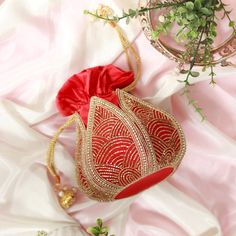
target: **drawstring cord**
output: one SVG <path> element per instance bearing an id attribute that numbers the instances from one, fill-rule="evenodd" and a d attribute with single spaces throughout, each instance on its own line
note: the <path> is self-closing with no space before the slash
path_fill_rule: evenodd
<path id="1" fill-rule="evenodd" d="M 61 186 L 61 179 L 59 174 L 55 166 L 54 159 L 55 147 L 57 142 L 60 135 L 65 129 L 69 127 L 74 123 L 80 120 L 79 116 L 76 112 L 59 128 L 52 138 L 49 145 L 47 155 L 47 168 L 50 174 L 53 178 L 55 183 L 55 190 L 58 194 L 60 204 L 64 209 L 68 209 L 75 202 L 77 189 L 73 187 L 71 188 L 67 186 Z M 122 29 L 114 22 L 110 22 L 110 24 L 117 32 L 124 51 L 125 52 L 129 68 L 129 69 L 134 72 L 132 64 L 131 55 L 133 56 L 136 63 L 136 75 L 134 80 L 131 84 L 124 88 L 125 91 L 128 92 L 134 89 L 137 83 L 141 77 L 141 61 L 139 55 L 123 33 Z M 79 132 L 77 135 L 79 139 Z"/>

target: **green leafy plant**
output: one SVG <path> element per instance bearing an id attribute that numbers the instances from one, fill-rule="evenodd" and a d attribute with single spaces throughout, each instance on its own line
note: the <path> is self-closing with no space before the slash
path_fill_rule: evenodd
<path id="1" fill-rule="evenodd" d="M 48 233 L 44 231 L 38 231 L 37 234 L 37 236 L 48 236 Z"/>
<path id="2" fill-rule="evenodd" d="M 214 81 L 215 74 L 213 70 L 213 63 L 212 46 L 217 35 L 216 27 L 219 19 L 217 18 L 216 13 L 223 11 L 223 15 L 222 19 L 226 16 L 229 20 L 229 27 L 233 28 L 234 32 L 236 32 L 235 27 L 235 23 L 231 20 L 230 15 L 230 11 L 225 10 L 227 5 L 220 0 L 194 0 L 190 1 L 187 1 L 179 6 L 179 5 L 172 6 L 171 10 L 162 17 L 164 17 L 163 22 L 160 22 L 153 33 L 153 38 L 155 39 L 159 37 L 161 33 L 167 33 L 175 22 L 178 24 L 179 28 L 175 36 L 176 42 L 185 42 L 185 51 L 183 55 L 183 62 L 190 62 L 189 70 L 182 70 L 181 72 L 186 75 L 186 79 L 183 81 L 187 86 L 190 85 L 189 78 L 192 77 L 197 77 L 201 74 L 197 71 L 193 71 L 193 68 L 196 63 L 200 61 L 204 64 L 203 71 L 205 71 L 209 66 L 211 70 L 210 75 L 211 79 L 210 83 L 215 85 L 215 79 Z"/>
<path id="3" fill-rule="evenodd" d="M 224 18 L 228 18 L 228 26 L 233 29 L 234 34 L 236 33 L 235 22 L 231 19 L 230 14 L 231 12 L 226 4 L 221 0 L 173 0 L 162 2 L 158 1 L 150 7 L 144 7 L 136 9 L 130 9 L 126 11 L 123 10 L 123 14 L 121 16 L 115 15 L 111 11 L 108 11 L 109 7 L 102 6 L 95 12 L 86 11 L 84 13 L 107 22 L 118 22 L 122 20 L 126 20 L 127 25 L 131 19 L 136 18 L 145 12 L 157 9 L 166 9 L 166 13 L 160 16 L 158 24 L 154 28 L 152 35 L 153 40 L 157 40 L 161 34 L 166 34 L 170 32 L 174 24 L 177 24 L 177 31 L 175 35 L 175 40 L 179 43 L 183 43 L 185 48 L 182 58 L 183 64 L 188 65 L 188 69 L 183 69 L 179 72 L 186 75 L 185 79 L 178 81 L 185 84 L 184 94 L 188 97 L 189 103 L 193 105 L 195 109 L 201 116 L 204 120 L 204 116 L 202 113 L 202 109 L 196 104 L 198 103 L 189 97 L 189 86 L 191 85 L 190 78 L 194 78 L 199 77 L 200 73 L 194 70 L 195 65 L 200 62 L 204 65 L 202 70 L 205 71 L 209 69 L 210 84 L 214 85 L 216 83 L 215 78 L 213 58 L 212 50 L 214 41 L 217 36 L 217 26 Z M 221 13 L 223 17 L 218 17 Z"/>
<path id="4" fill-rule="evenodd" d="M 87 230 L 88 233 L 95 236 L 108 236 L 109 232 L 108 234 L 108 227 L 104 226 L 103 227 L 103 223 L 102 219 L 97 219 L 96 224 L 98 225 L 91 227 L 90 226 Z M 112 236 L 116 236 L 114 235 L 109 235 Z"/>

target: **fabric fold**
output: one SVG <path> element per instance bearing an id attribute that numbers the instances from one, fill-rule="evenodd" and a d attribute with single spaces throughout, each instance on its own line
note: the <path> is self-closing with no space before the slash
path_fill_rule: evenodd
<path id="1" fill-rule="evenodd" d="M 187 139 L 187 154 L 178 171 L 166 183 L 154 187 L 140 195 L 125 200 L 103 204 L 90 200 L 83 194 L 79 195 L 78 204 L 69 210 L 68 215 L 59 206 L 46 172 L 45 157 L 49 140 L 58 128 L 65 120 L 57 114 L 55 104 L 56 94 L 68 77 L 86 68 L 112 63 L 126 70 L 125 56 L 118 57 L 122 51 L 117 34 L 108 26 L 98 22 L 91 22 L 83 14 L 83 9 L 95 9 L 100 2 L 96 0 L 89 1 L 10 0 L 1 2 L 0 9 L 0 122 L 0 236 L 36 236 L 39 229 L 57 235 L 68 235 L 74 230 L 74 235 L 84 236 L 86 227 L 94 225 L 97 217 L 104 219 L 104 223 L 110 227 L 110 232 L 120 236 L 170 236 L 235 236 L 236 228 L 236 198 L 235 179 L 236 167 L 234 163 L 236 146 L 235 139 L 236 122 L 235 100 L 236 84 L 234 80 L 236 69 L 216 67 L 217 89 L 208 87 L 208 77 L 205 73 L 193 83 L 198 83 L 190 89 L 192 96 L 197 99 L 207 115 L 208 120 L 202 123 L 186 99 L 180 95 L 183 85 L 176 80 L 184 78 L 173 70 L 176 65 L 154 50 L 143 34 L 137 34 L 141 31 L 138 20 L 131 25 L 121 24 L 128 36 L 129 40 L 134 42 L 142 58 L 143 68 L 142 80 L 138 83 L 135 94 L 173 113 L 184 128 Z M 74 135 L 73 129 L 68 129 L 62 136 L 56 150 L 56 165 L 63 175 L 65 181 L 75 183 L 75 177 L 73 157 Z M 105 0 L 101 3 L 110 5 L 116 12 L 136 6 L 138 1 Z M 236 2 L 231 2 L 233 8 Z"/>

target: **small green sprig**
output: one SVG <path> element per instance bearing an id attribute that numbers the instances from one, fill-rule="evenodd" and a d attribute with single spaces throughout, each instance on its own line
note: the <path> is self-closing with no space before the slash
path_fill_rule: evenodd
<path id="1" fill-rule="evenodd" d="M 228 18 L 229 22 L 229 27 L 231 27 L 235 30 L 233 31 L 236 32 L 235 23 L 232 19 L 231 20 L 230 13 L 233 11 L 231 10 L 227 10 L 226 7 L 229 6 L 221 1 L 223 0 L 219 0 L 219 8 L 217 9 L 222 10 L 223 10 L 224 13 L 222 18 L 223 20 L 226 16 Z"/>
<path id="2" fill-rule="evenodd" d="M 37 234 L 37 236 L 48 236 L 48 233 L 44 231 L 38 231 Z"/>
<path id="3" fill-rule="evenodd" d="M 213 64 L 212 45 L 217 35 L 216 26 L 217 28 L 216 15 L 215 15 L 217 11 L 224 11 L 224 16 L 227 16 L 229 20 L 229 26 L 235 30 L 234 25 L 236 24 L 231 19 L 229 15 L 231 13 L 225 9 L 226 5 L 222 1 L 214 0 L 192 0 L 184 3 L 179 6 L 172 6 L 171 10 L 159 18 L 161 21 L 156 27 L 152 34 L 154 40 L 158 38 L 162 33 L 167 34 L 170 30 L 174 22 L 176 22 L 179 28 L 175 36 L 175 40 L 178 42 L 185 42 L 185 51 L 182 56 L 183 60 L 183 63 L 189 62 L 189 69 L 181 71 L 182 73 L 187 74 L 186 79 L 182 82 L 185 82 L 186 86 L 190 86 L 189 77 L 197 77 L 201 74 L 199 72 L 193 71 L 193 68 L 197 62 L 203 62 L 204 65 L 203 70 L 204 72 L 209 66 L 213 71 Z M 212 72 L 210 73 L 211 79 L 211 83 L 215 83 L 213 78 L 215 74 Z"/>
<path id="4" fill-rule="evenodd" d="M 90 226 L 87 230 L 88 233 L 95 236 L 108 236 L 109 232 L 108 231 L 108 227 L 104 226 L 103 227 L 103 223 L 102 219 L 97 219 L 96 224 L 98 225 L 91 227 Z M 114 233 L 113 235 L 109 235 L 111 236 L 115 236 Z"/>
<path id="5" fill-rule="evenodd" d="M 136 9 L 128 9 L 128 11 L 123 10 L 121 16 L 109 14 L 103 14 L 103 12 L 99 10 L 97 10 L 94 12 L 87 10 L 84 11 L 84 14 L 89 15 L 95 18 L 100 19 L 106 22 L 116 22 L 116 23 L 124 19 L 125 19 L 127 24 L 129 24 L 131 19 L 136 18 L 140 15 L 146 12 L 151 11 L 157 9 L 169 8 L 169 7 L 181 5 L 182 3 L 186 2 L 186 0 L 180 1 L 172 0 L 174 1 L 166 1 L 157 3 L 152 7 L 143 7 Z M 103 7 L 106 8 L 106 6 Z"/>
<path id="6" fill-rule="evenodd" d="M 185 95 L 188 101 L 188 104 L 192 106 L 196 113 L 198 113 L 200 118 L 201 118 L 201 122 L 203 122 L 206 118 L 205 114 L 204 113 L 202 108 L 201 108 L 196 100 L 190 96 L 190 92 L 189 87 L 185 87 L 183 92 L 182 95 Z"/>

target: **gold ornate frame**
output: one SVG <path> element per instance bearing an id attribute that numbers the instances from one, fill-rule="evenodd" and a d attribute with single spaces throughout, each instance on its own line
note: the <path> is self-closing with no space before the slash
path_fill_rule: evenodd
<path id="1" fill-rule="evenodd" d="M 152 37 L 153 26 L 151 22 L 151 19 L 150 12 L 145 12 L 140 16 L 140 20 L 143 31 L 149 41 L 150 41 L 151 45 L 161 53 L 170 59 L 173 60 L 179 64 L 184 64 L 182 57 L 183 51 L 180 50 L 172 47 L 166 43 L 162 40 L 158 39 L 159 40 L 153 40 Z M 214 65 L 221 63 L 222 66 L 232 66 L 236 67 L 236 65 L 231 62 L 227 61 L 230 57 L 231 58 L 236 55 L 236 36 L 233 32 L 232 35 L 223 42 L 223 43 L 212 49 L 213 57 L 214 55 L 215 59 L 213 62 Z M 152 4 L 157 2 L 157 0 L 139 0 L 139 6 L 142 7 L 152 6 Z M 195 65 L 200 66 L 204 66 L 204 63 L 200 61 L 196 61 Z"/>

